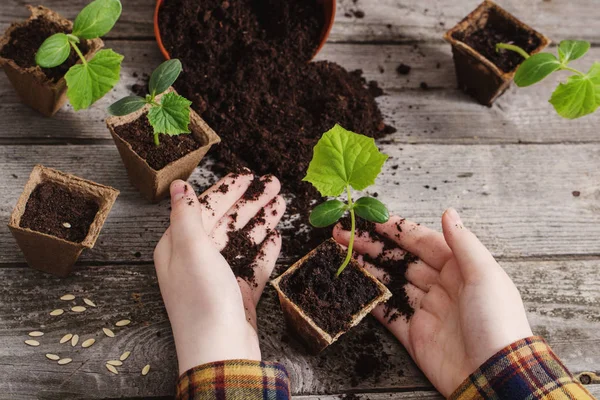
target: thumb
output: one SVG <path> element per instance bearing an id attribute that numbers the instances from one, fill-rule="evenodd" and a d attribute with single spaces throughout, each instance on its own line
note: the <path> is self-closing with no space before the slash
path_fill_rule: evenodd
<path id="1" fill-rule="evenodd" d="M 187 244 L 198 241 L 198 239 L 206 236 L 203 225 L 200 205 L 197 196 L 192 188 L 188 183 L 181 180 L 176 180 L 170 185 L 171 203 L 170 228 L 172 237 L 173 245 L 183 244 Z"/>
<path id="2" fill-rule="evenodd" d="M 465 228 L 459 215 L 455 209 L 450 208 L 444 212 L 442 219 L 442 228 L 445 239 L 453 254 L 456 259 L 464 279 L 467 281 L 479 280 L 485 273 L 489 271 L 490 266 L 496 265 L 496 261 L 488 250 L 471 231 Z"/>

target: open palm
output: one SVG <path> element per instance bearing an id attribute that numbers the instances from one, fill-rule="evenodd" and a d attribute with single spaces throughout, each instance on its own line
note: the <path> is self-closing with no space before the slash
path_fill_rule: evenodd
<path id="1" fill-rule="evenodd" d="M 386 305 L 380 305 L 373 312 L 374 316 L 388 328 L 405 347 L 415 362 L 441 394 L 447 397 L 473 372 L 491 356 L 513 342 L 532 335 L 519 292 L 508 276 L 481 242 L 464 226 L 455 210 L 449 209 L 442 217 L 443 234 L 398 217 L 392 217 L 387 223 L 376 225 L 376 233 L 397 243 L 397 248 L 384 250 L 384 243 L 366 232 L 358 233 L 355 244 L 358 260 L 385 284 L 385 275 L 382 270 L 364 260 L 362 255 L 368 255 L 370 259 L 402 260 L 407 251 L 419 257 L 419 260 L 409 265 L 406 272 L 407 283 L 405 290 L 416 313 L 409 319 L 402 317 L 391 320 L 386 315 Z M 339 243 L 347 245 L 350 234 L 338 225 L 334 229 L 334 237 Z"/>

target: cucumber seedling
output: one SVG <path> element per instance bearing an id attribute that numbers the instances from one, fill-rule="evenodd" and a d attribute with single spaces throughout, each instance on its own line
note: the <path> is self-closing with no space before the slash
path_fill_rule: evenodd
<path id="1" fill-rule="evenodd" d="M 64 76 L 67 84 L 67 97 L 75 110 L 85 109 L 101 98 L 113 88 L 119 80 L 120 69 L 123 56 L 110 49 L 99 50 L 90 60 L 86 60 L 78 45 L 84 40 L 96 39 L 108 33 L 113 27 L 121 14 L 122 7 L 119 0 L 94 0 L 80 11 L 74 22 L 71 34 L 57 33 L 47 38 L 42 44 L 38 50 L 35 57 L 36 64 L 43 68 L 53 68 L 62 64 L 69 58 L 72 48 L 80 59 L 82 63 L 73 65 Z"/>
<path id="2" fill-rule="evenodd" d="M 303 180 L 311 183 L 320 193 L 324 197 L 337 197 L 346 192 L 346 202 L 335 199 L 326 201 L 313 209 L 309 217 L 310 223 L 316 227 L 327 227 L 337 222 L 349 211 L 351 222 L 351 231 L 346 258 L 335 274 L 339 276 L 351 260 L 355 236 L 356 222 L 355 214 L 362 218 L 375 223 L 383 223 L 389 221 L 389 213 L 385 205 L 375 198 L 369 197 L 362 197 L 354 202 L 352 198 L 352 189 L 361 191 L 374 184 L 388 156 L 380 152 L 375 144 L 374 139 L 347 130 L 336 124 L 330 131 L 326 132 L 314 147 L 313 156 L 308 168 L 307 174 Z"/>
<path id="3" fill-rule="evenodd" d="M 515 84 L 520 87 L 525 87 L 537 83 L 556 71 L 568 71 L 574 73 L 567 78 L 566 83 L 560 83 L 553 93 L 549 101 L 554 107 L 557 113 L 561 116 L 568 119 L 575 119 L 593 113 L 600 105 L 600 62 L 594 62 L 587 73 L 578 70 L 567 65 L 572 61 L 584 56 L 590 48 L 590 43 L 586 41 L 570 40 L 564 40 L 559 43 L 558 50 L 558 57 L 551 53 L 543 52 L 530 55 L 520 47 L 511 44 L 501 43 L 496 45 L 496 51 L 507 50 L 516 52 L 526 59 L 518 68 L 514 77 Z"/>
<path id="4" fill-rule="evenodd" d="M 182 63 L 177 59 L 172 59 L 162 63 L 152 74 L 149 83 L 149 92 L 144 98 L 139 96 L 128 96 L 115 102 L 107 109 L 112 116 L 124 116 L 139 110 L 146 105 L 150 105 L 147 117 L 153 129 L 154 144 L 159 147 L 159 134 L 166 134 L 172 136 L 190 132 L 189 128 L 190 120 L 190 107 L 192 102 L 173 92 L 166 93 L 158 101 L 157 96 L 165 92 L 175 82 L 182 70 Z"/>

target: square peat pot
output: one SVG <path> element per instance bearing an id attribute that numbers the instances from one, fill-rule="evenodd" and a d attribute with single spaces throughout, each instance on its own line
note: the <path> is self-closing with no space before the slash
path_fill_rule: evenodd
<path id="1" fill-rule="evenodd" d="M 67 276 L 83 250 L 94 246 L 103 225 L 119 193 L 118 190 L 36 164 L 11 215 L 8 226 L 24 255 L 27 262 L 30 267 L 61 277 Z M 45 203 L 50 210 L 43 213 L 39 212 Z M 78 208 L 72 205 L 79 204 Z"/>
<path id="2" fill-rule="evenodd" d="M 159 169 L 153 168 L 146 159 L 136 152 L 130 143 L 118 134 L 117 130 L 122 126 L 134 123 L 141 118 L 145 118 L 150 106 L 146 105 L 145 107 L 129 115 L 116 117 L 109 117 L 106 122 L 127 171 L 130 182 L 135 187 L 151 202 L 157 202 L 169 195 L 170 184 L 177 179 L 187 180 L 202 159 L 213 145 L 220 142 L 220 138 L 192 108 L 190 114 L 190 123 L 189 128 L 195 140 L 201 144 L 198 148 L 178 158 Z M 152 127 L 148 124 L 147 138 L 149 142 L 153 144 L 153 134 Z M 169 138 L 165 135 L 160 135 L 161 140 Z M 171 87 L 166 93 L 175 91 Z M 156 98 L 158 99 L 163 96 L 164 92 Z"/>
<path id="3" fill-rule="evenodd" d="M 0 63 L 18 95 L 24 103 L 46 116 L 53 116 L 65 103 L 67 99 L 66 95 L 67 89 L 66 81 L 63 75 L 57 80 L 50 79 L 40 66 L 34 65 L 27 67 L 18 65 L 16 61 L 3 55 L 5 50 L 11 46 L 15 31 L 28 27 L 32 27 L 36 20 L 45 21 L 58 28 L 57 32 L 66 31 L 70 32 L 72 28 L 72 22 L 49 9 L 42 6 L 27 6 L 31 13 L 29 19 L 11 25 L 0 39 Z M 101 39 L 85 40 L 88 49 L 84 56 L 87 60 L 91 59 L 104 45 Z"/>
<path id="4" fill-rule="evenodd" d="M 331 238 L 314 249 L 293 265 L 284 273 L 271 282 L 277 291 L 287 326 L 302 339 L 310 350 L 316 354 L 324 349 L 357 324 L 379 304 L 388 300 L 391 296 L 390 291 L 372 275 L 363 268 L 353 259 L 338 278 L 334 275 L 346 256 L 346 250 Z"/>
<path id="5" fill-rule="evenodd" d="M 551 42 L 548 38 L 525 24 L 491 1 L 486 0 L 454 27 L 445 33 L 444 39 L 452 45 L 456 74 L 459 87 L 482 104 L 489 106 L 508 89 L 518 66 L 524 61 L 523 57 L 514 52 L 508 50 L 498 53 L 495 49 L 496 43 L 503 42 L 518 45 L 530 54 L 540 52 Z"/>

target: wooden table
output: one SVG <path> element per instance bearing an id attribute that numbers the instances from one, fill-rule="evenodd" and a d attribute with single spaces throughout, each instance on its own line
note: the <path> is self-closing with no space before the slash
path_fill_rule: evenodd
<path id="1" fill-rule="evenodd" d="M 475 8 L 479 0 L 339 0 L 337 20 L 329 42 L 318 58 L 336 61 L 348 69 L 363 68 L 366 78 L 377 80 L 388 94 L 378 99 L 389 123 L 399 130 L 380 147 L 392 157 L 375 189 L 394 212 L 437 228 L 444 208 L 455 205 L 467 223 L 488 246 L 520 288 L 535 333 L 545 336 L 573 373 L 600 371 L 600 113 L 573 122 L 560 119 L 547 101 L 559 75 L 527 89 L 512 88 L 490 108 L 480 106 L 457 90 L 449 45 L 441 41 L 442 33 Z M 130 185 L 104 122 L 106 106 L 125 94 L 130 86 L 162 61 L 152 35 L 153 0 L 123 0 L 123 15 L 105 45 L 125 55 L 121 84 L 90 110 L 75 113 L 68 105 L 50 120 L 21 105 L 7 79 L 0 77 L 0 153 L 2 164 L 0 179 L 0 312 L 0 398 L 155 398 L 171 396 L 176 378 L 176 361 L 170 327 L 161 299 L 152 262 L 153 248 L 168 223 L 169 202 L 148 205 Z M 284 362 L 293 377 L 293 391 L 302 399 L 335 399 L 339 393 L 366 393 L 369 399 L 438 399 L 438 395 L 396 341 L 382 328 L 369 319 L 317 358 L 306 355 L 294 340 L 281 341 L 286 332 L 274 293 L 269 288 L 259 308 L 259 323 L 265 332 L 281 332 L 260 337 L 265 358 Z M 122 192 L 93 250 L 85 252 L 74 275 L 62 281 L 28 268 L 5 224 L 33 166 L 39 163 L 118 188 Z M 600 44 L 600 13 L 595 0 L 503 0 L 500 4 L 557 42 L 562 39 L 585 39 Z M 352 383 L 349 375 L 359 361 L 352 349 L 359 345 L 362 332 L 373 329 L 391 365 L 378 376 Z M 49 311 L 62 305 L 58 298 L 68 291 L 94 300 L 99 307 L 81 314 L 50 318 Z M 28 15 L 23 0 L 5 0 L 0 15 L 0 30 Z M 46 0 L 43 4 L 72 19 L 87 0 Z M 57 341 L 68 332 L 99 339 L 92 348 L 75 350 Z M 103 363 L 129 349 L 132 353 L 117 377 L 107 372 Z M 115 339 L 104 338 L 99 328 L 125 317 L 134 323 L 119 330 Z M 45 359 L 44 353 L 70 354 L 74 361 L 62 367 Z M 28 332 L 39 329 L 45 332 L 37 349 L 23 344 Z M 578 64 L 586 68 L 600 58 L 600 47 L 593 46 L 589 56 Z M 401 62 L 413 66 L 409 76 L 399 76 L 395 69 Z M 207 171 L 200 166 L 191 180 L 206 182 Z M 364 19 L 344 16 L 353 9 L 365 11 Z M 153 368 L 145 378 L 139 371 L 148 362 Z M 588 387 L 600 396 L 600 384 Z M 427 82 L 429 90 L 420 90 L 420 82 Z"/>

